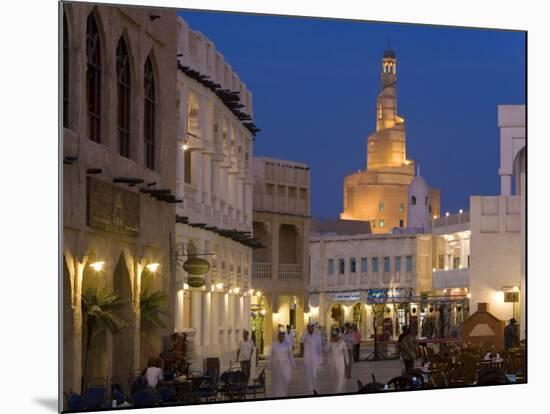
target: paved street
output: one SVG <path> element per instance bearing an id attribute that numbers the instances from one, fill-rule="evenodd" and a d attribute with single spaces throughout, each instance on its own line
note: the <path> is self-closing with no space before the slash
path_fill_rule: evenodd
<path id="1" fill-rule="evenodd" d="M 372 347 L 362 346 L 361 353 L 361 361 L 352 364 L 352 369 L 351 378 L 346 380 L 346 392 L 353 392 L 357 391 L 357 380 L 361 380 L 364 384 L 372 381 L 371 373 L 375 375 L 377 382 L 387 383 L 392 378 L 401 374 L 400 360 L 368 361 L 363 361 L 372 351 Z M 306 388 L 303 360 L 302 358 L 295 358 L 297 366 L 293 373 L 290 389 L 290 395 L 295 396 L 308 395 Z M 327 365 L 323 364 L 320 371 L 317 391 L 321 394 L 330 393 L 329 382 L 329 373 Z M 271 377 L 269 367 L 266 367 L 267 396 L 271 398 Z M 266 365 L 266 361 L 260 361 L 258 369 L 260 370 Z"/>

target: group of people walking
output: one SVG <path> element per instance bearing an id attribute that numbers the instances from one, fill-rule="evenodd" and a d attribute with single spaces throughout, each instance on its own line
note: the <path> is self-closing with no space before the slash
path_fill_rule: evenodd
<path id="1" fill-rule="evenodd" d="M 330 393 L 343 393 L 345 389 L 345 378 L 351 378 L 351 359 L 358 361 L 361 336 L 356 326 L 347 323 L 343 328 L 332 327 L 328 341 L 323 337 L 323 332 L 317 325 L 310 323 L 300 339 L 300 343 L 303 347 L 303 358 L 305 379 L 308 394 L 317 394 L 317 383 L 319 371 L 325 355 L 329 373 Z M 272 345 L 270 364 L 272 379 L 272 392 L 274 397 L 284 397 L 289 395 L 289 388 L 292 377 L 292 371 L 296 366 L 293 354 L 292 338 L 287 330 L 280 326 L 278 330 L 277 340 Z"/>

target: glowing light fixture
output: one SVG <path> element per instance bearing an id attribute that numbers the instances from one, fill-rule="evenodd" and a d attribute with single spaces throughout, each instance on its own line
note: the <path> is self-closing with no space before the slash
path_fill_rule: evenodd
<path id="1" fill-rule="evenodd" d="M 224 284 L 222 283 L 217 283 L 215 286 L 218 290 L 222 290 L 224 286 Z"/>
<path id="2" fill-rule="evenodd" d="M 434 220 L 437 219 L 437 215 L 434 215 L 433 218 Z"/>
<path id="3" fill-rule="evenodd" d="M 446 215 L 447 218 L 450 214 L 449 212 L 446 212 L 445 216 Z"/>
<path id="4" fill-rule="evenodd" d="M 254 289 L 250 289 L 248 292 L 248 293 L 250 296 L 254 295 Z"/>
<path id="5" fill-rule="evenodd" d="M 160 264 L 155 262 L 147 265 L 146 267 L 150 272 L 155 273 L 158 269 L 160 265 Z"/>
<path id="6" fill-rule="evenodd" d="M 184 142 L 183 146 L 182 144 L 182 148 L 185 152 L 186 151 L 189 149 L 189 146 L 187 142 Z"/>
<path id="7" fill-rule="evenodd" d="M 92 263 L 91 262 L 90 267 L 91 267 L 97 272 L 101 271 L 104 267 L 105 263 L 105 261 L 97 261 Z"/>
<path id="8" fill-rule="evenodd" d="M 186 283 L 185 282 L 183 286 L 185 290 L 189 289 L 189 285 Z"/>
<path id="9" fill-rule="evenodd" d="M 471 293 L 469 293 L 466 295 L 469 300 L 471 297 Z"/>
<path id="10" fill-rule="evenodd" d="M 265 316 L 266 312 L 265 308 L 264 310 L 263 308 L 260 312 L 262 316 Z"/>
<path id="11" fill-rule="evenodd" d="M 461 208 L 459 211 L 459 214 L 462 214 L 463 212 L 463 211 Z"/>
<path id="12" fill-rule="evenodd" d="M 259 290 L 257 291 L 256 292 L 256 296 L 258 297 L 262 296 L 262 292 Z"/>
<path id="13" fill-rule="evenodd" d="M 233 293 L 238 294 L 240 290 L 240 289 L 239 287 L 235 287 L 233 290 Z"/>

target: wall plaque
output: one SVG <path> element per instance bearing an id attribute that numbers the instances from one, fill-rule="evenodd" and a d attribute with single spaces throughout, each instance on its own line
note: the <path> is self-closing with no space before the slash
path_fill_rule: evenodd
<path id="1" fill-rule="evenodd" d="M 140 195 L 133 192 L 94 178 L 88 176 L 87 181 L 87 222 L 88 226 L 115 233 L 133 236 L 139 235 L 140 227 Z"/>

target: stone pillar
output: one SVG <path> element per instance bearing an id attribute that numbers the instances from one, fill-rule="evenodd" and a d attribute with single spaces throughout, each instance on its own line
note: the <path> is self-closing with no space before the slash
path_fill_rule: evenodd
<path id="1" fill-rule="evenodd" d="M 183 288 L 179 288 L 176 292 L 176 299 L 174 308 L 175 316 L 175 325 L 174 332 L 181 332 L 184 327 L 184 292 Z"/>
<path id="2" fill-rule="evenodd" d="M 271 267 L 271 277 L 272 283 L 278 283 L 279 275 L 279 239 L 280 225 L 278 217 L 274 214 L 273 219 L 271 226 L 271 258 L 272 262 Z M 275 309 L 273 311 L 277 313 L 278 309 Z"/>
<path id="3" fill-rule="evenodd" d="M 134 322 L 134 359 L 133 364 L 134 370 L 140 369 L 141 361 L 141 319 L 140 306 L 141 284 L 142 274 L 144 266 L 145 265 L 136 259 L 135 261 L 134 280 L 134 296 L 133 300 Z"/>
<path id="4" fill-rule="evenodd" d="M 235 332 L 236 328 L 235 317 L 235 297 L 233 293 L 228 293 L 228 327 L 230 331 L 228 337 L 228 347 L 233 349 L 235 345 Z"/>
<path id="5" fill-rule="evenodd" d="M 264 299 L 266 308 L 266 312 L 263 323 L 264 354 L 268 356 L 271 352 L 271 348 L 273 339 L 274 326 L 273 315 L 273 310 L 271 306 L 271 294 L 264 294 Z"/>
<path id="6" fill-rule="evenodd" d="M 229 293 L 223 294 L 222 307 L 223 311 L 222 312 L 223 337 L 224 350 L 227 350 L 230 341 L 229 336 L 229 332 L 228 332 L 230 327 L 229 322 Z"/>
<path id="7" fill-rule="evenodd" d="M 202 292 L 199 290 L 191 290 L 191 326 L 195 331 L 193 336 L 194 350 L 195 355 L 201 347 L 202 331 L 201 333 L 202 321 L 201 322 L 202 317 L 201 313 L 202 307 Z"/>
<path id="8" fill-rule="evenodd" d="M 81 300 L 82 294 L 82 284 L 84 271 L 87 261 L 87 257 L 81 262 L 75 256 L 74 263 L 74 279 L 73 290 L 71 300 L 71 304 L 73 312 L 73 360 L 70 367 L 73 371 L 73 380 L 71 388 L 77 393 L 81 393 L 81 384 L 83 365 L 82 329 L 83 320 Z"/>
<path id="9" fill-rule="evenodd" d="M 201 328 L 202 346 L 207 348 L 210 344 L 210 337 L 211 309 L 211 294 L 213 294 L 209 291 L 207 292 L 202 292 L 201 304 L 202 309 L 201 322 Z"/>
<path id="10" fill-rule="evenodd" d="M 220 325 L 220 307 L 221 293 L 217 292 L 211 292 L 211 306 L 210 329 L 210 341 L 212 346 L 217 350 L 219 349 L 220 341 L 219 335 Z"/>
<path id="11" fill-rule="evenodd" d="M 512 176 L 511 174 L 507 174 L 501 173 L 500 177 L 501 179 L 501 195 L 511 195 L 511 190 Z"/>

